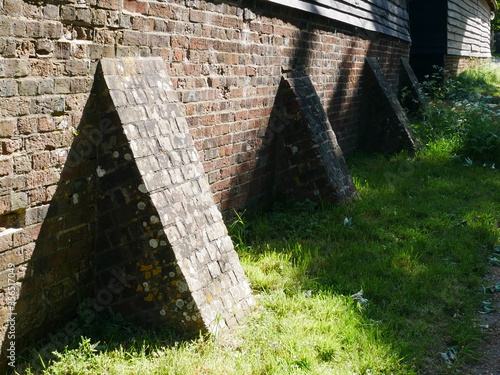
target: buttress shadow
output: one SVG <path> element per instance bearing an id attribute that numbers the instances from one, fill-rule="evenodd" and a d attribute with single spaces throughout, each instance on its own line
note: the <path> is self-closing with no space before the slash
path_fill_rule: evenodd
<path id="1" fill-rule="evenodd" d="M 260 150 L 255 160 L 250 196 L 255 197 L 252 206 L 265 208 L 277 200 L 302 201 L 307 200 L 328 202 L 335 204 L 346 202 L 356 196 L 355 187 L 334 133 L 329 123 L 318 96 L 308 75 L 303 70 L 295 70 L 284 75 L 281 80 Z"/>
<path id="2" fill-rule="evenodd" d="M 136 165 L 115 108 L 110 100 L 102 77 L 97 76 L 61 174 L 55 194 L 47 205 L 40 208 L 41 228 L 34 248 L 25 250 L 26 266 L 14 313 L 16 320 L 16 352 L 21 353 L 27 348 L 45 360 L 52 358 L 53 350 L 60 350 L 77 339 L 102 317 L 120 315 L 145 327 L 155 327 L 159 317 L 170 321 L 163 325 L 180 337 L 189 331 L 197 332 L 200 327 L 194 320 L 188 323 L 182 313 L 187 307 L 175 305 L 178 298 L 196 307 L 186 285 L 156 210 L 143 186 L 141 175 Z M 2 353 L 6 353 L 10 340 L 3 340 Z"/>

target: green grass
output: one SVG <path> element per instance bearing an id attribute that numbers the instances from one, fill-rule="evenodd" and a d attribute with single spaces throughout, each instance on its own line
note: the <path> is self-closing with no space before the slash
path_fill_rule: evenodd
<path id="1" fill-rule="evenodd" d="M 429 109 L 423 115 L 423 119 L 415 120 L 414 131 L 419 140 L 424 144 L 436 142 L 437 140 L 446 141 L 448 149 L 462 158 L 467 158 L 469 162 L 482 164 L 486 163 L 500 165 L 500 67 L 492 65 L 486 65 L 465 71 L 457 77 L 448 77 L 444 71 L 439 70 L 426 81 L 423 85 L 431 100 Z M 441 84 L 444 76 L 445 85 Z"/>
<path id="2" fill-rule="evenodd" d="M 475 360 L 475 350 L 482 341 L 476 313 L 482 309 L 484 276 L 489 268 L 488 259 L 500 242 L 500 178 L 491 163 L 468 163 L 463 155 L 455 155 L 460 140 L 442 133 L 426 138 L 427 145 L 412 158 L 403 153 L 395 156 L 357 155 L 348 161 L 360 198 L 347 205 L 333 206 L 306 201 L 301 203 L 277 202 L 268 213 L 240 216 L 229 228 L 257 300 L 257 305 L 247 324 L 233 331 L 226 337 L 183 338 L 166 331 L 148 331 L 119 320 L 99 322 L 88 328 L 86 336 L 56 354 L 56 358 L 41 371 L 35 361 L 20 373 L 40 373 L 57 375 L 110 374 L 319 374 L 455 374 L 466 362 Z M 449 367 L 440 355 L 451 348 L 458 350 L 457 360 Z"/>

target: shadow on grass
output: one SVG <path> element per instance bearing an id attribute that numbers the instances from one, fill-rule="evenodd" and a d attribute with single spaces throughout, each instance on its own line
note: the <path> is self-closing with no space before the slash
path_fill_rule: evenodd
<path id="1" fill-rule="evenodd" d="M 439 354 L 452 346 L 461 352 L 455 366 L 472 357 L 481 335 L 475 323 L 475 315 L 481 308 L 481 285 L 488 266 L 487 259 L 499 237 L 500 210 L 499 183 L 496 170 L 478 167 L 468 168 L 449 158 L 419 156 L 411 161 L 403 155 L 390 158 L 372 155 L 354 158 L 350 165 L 361 199 L 349 205 L 334 207 L 323 207 L 310 202 L 300 204 L 276 203 L 273 212 L 248 220 L 246 241 L 250 244 L 248 255 L 255 260 L 262 259 L 271 251 L 282 253 L 294 264 L 303 266 L 307 273 L 300 278 L 298 288 L 325 291 L 348 296 L 362 290 L 369 303 L 359 311 L 365 320 L 380 322 L 375 328 L 382 333 L 380 337 L 396 351 L 398 356 L 426 371 L 446 370 L 445 363 Z"/>
<path id="2" fill-rule="evenodd" d="M 93 356 L 102 353 L 110 353 L 115 352 L 115 356 L 125 352 L 130 359 L 134 356 L 149 356 L 161 349 L 175 347 L 180 343 L 195 339 L 194 335 L 184 334 L 170 327 L 139 324 L 129 319 L 125 319 L 120 315 L 113 315 L 103 312 L 95 315 L 94 319 L 88 322 L 80 318 L 77 323 L 80 327 L 78 335 L 69 336 L 63 329 L 53 332 L 50 337 L 27 349 L 19 358 L 19 364 L 16 368 L 17 374 L 40 374 L 51 365 L 52 361 L 57 361 L 62 357 L 66 357 L 66 361 L 70 362 L 67 358 L 71 353 L 80 360 L 85 356 L 88 361 Z M 64 339 L 64 344 L 54 348 L 54 341 L 58 338 Z M 85 366 L 85 359 L 81 365 Z"/>
<path id="3" fill-rule="evenodd" d="M 344 206 L 322 205 L 308 201 L 297 203 L 277 201 L 270 212 L 243 218 L 232 226 L 232 234 L 256 294 L 272 296 L 260 302 L 273 313 L 264 314 L 270 321 L 254 321 L 249 326 L 249 347 L 269 345 L 276 341 L 275 335 L 305 335 L 290 328 L 296 326 L 314 330 L 316 339 L 337 332 L 327 327 L 308 327 L 302 320 L 313 319 L 307 314 L 321 314 L 312 323 L 321 325 L 326 320 L 329 325 L 344 324 L 332 316 L 323 316 L 320 310 L 330 303 L 326 296 L 333 295 L 353 305 L 337 310 L 349 315 L 355 314 L 356 325 L 346 328 L 352 331 L 362 329 L 366 337 L 361 334 L 348 338 L 350 349 L 339 348 L 344 342 L 316 346 L 308 352 L 296 353 L 309 366 L 315 366 L 313 361 L 335 364 L 340 350 L 361 351 L 371 346 L 363 344 L 352 345 L 352 340 L 375 340 L 385 355 L 398 358 L 407 370 L 393 373 L 407 374 L 416 372 L 438 374 L 452 373 L 465 360 L 472 358 L 480 337 L 474 314 L 481 308 L 481 283 L 488 266 L 487 259 L 499 236 L 499 183 L 496 170 L 477 167 L 466 167 L 448 157 L 427 156 L 422 153 L 412 160 L 403 155 L 389 157 L 366 155 L 353 158 L 350 164 L 361 199 Z M 186 339 L 163 327 L 147 329 L 121 319 L 99 315 L 88 325 L 82 324 L 82 333 L 92 345 L 89 350 L 114 356 L 125 351 L 126 356 L 151 357 L 157 350 L 174 347 Z M 454 366 L 450 370 L 439 354 L 455 347 L 460 353 Z M 85 355 L 85 340 L 75 336 L 67 348 L 80 348 L 77 355 Z M 359 298 L 349 297 L 361 290 L 368 303 L 357 305 Z M 282 363 L 293 360 L 287 352 Z M 328 354 L 329 345 L 336 348 L 337 352 Z M 225 354 L 210 354 L 218 359 Z M 309 293 L 314 298 L 304 299 Z"/>

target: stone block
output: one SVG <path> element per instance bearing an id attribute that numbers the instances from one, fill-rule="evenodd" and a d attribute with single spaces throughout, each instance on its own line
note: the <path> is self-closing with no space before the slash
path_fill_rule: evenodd
<path id="1" fill-rule="evenodd" d="M 12 159 L 11 158 L 3 157 L 4 158 L 0 158 L 0 176 L 5 176 L 11 174 L 13 170 L 12 161 Z"/>
<path id="2" fill-rule="evenodd" d="M 23 192 L 17 192 L 19 193 L 15 193 L 11 194 L 11 208 L 13 211 L 16 210 L 28 207 L 28 197 L 27 193 Z"/>
<path id="3" fill-rule="evenodd" d="M 97 0 L 96 3 L 97 7 L 105 9 L 118 10 L 120 10 L 122 8 L 123 4 L 123 0 Z"/>
<path id="4" fill-rule="evenodd" d="M 49 94 L 53 94 L 54 92 L 54 79 L 52 78 L 45 78 L 40 81 L 38 85 L 38 94 L 40 95 Z"/>
<path id="5" fill-rule="evenodd" d="M 0 138 L 9 138 L 13 136 L 16 133 L 17 129 L 17 121 L 14 117 L 9 119 L 0 119 Z"/>
<path id="6" fill-rule="evenodd" d="M 14 170 L 17 174 L 29 172 L 31 169 L 31 157 L 27 155 L 22 155 L 14 157 L 13 162 L 14 166 Z"/>
<path id="7" fill-rule="evenodd" d="M 45 22 L 43 26 L 43 32 L 41 36 L 41 37 L 45 38 L 54 39 L 58 39 L 62 37 L 63 35 L 63 24 L 59 22 Z"/>
<path id="8" fill-rule="evenodd" d="M 36 41 L 36 47 L 35 45 L 36 54 L 39 56 L 48 56 L 52 54 L 54 50 L 54 45 L 51 39 L 40 39 Z"/>
<path id="9" fill-rule="evenodd" d="M 17 95 L 17 84 L 15 80 L 11 79 L 4 79 L 0 80 L 0 97 L 13 96 Z"/>
<path id="10" fill-rule="evenodd" d="M 71 92 L 71 78 L 67 77 L 57 77 L 55 78 L 54 79 L 54 94 L 67 94 Z"/>
<path id="11" fill-rule="evenodd" d="M 3 14 L 6 14 L 12 17 L 18 17 L 23 15 L 23 3 L 25 3 L 21 0 L 4 0 L 3 5 Z"/>
<path id="12" fill-rule="evenodd" d="M 0 146 L 0 148 L 3 154 L 8 155 L 20 150 L 22 146 L 22 142 L 21 139 L 6 139 L 8 140 L 4 140 L 0 141 L 1 148 Z"/>
<path id="13" fill-rule="evenodd" d="M 59 6 L 54 4 L 46 4 L 42 9 L 43 18 L 46 19 L 53 20 L 57 20 L 59 17 Z"/>
<path id="14" fill-rule="evenodd" d="M 4 37 L 8 37 L 12 36 L 12 21 L 11 19 L 4 16 L 0 16 L 0 36 Z"/>

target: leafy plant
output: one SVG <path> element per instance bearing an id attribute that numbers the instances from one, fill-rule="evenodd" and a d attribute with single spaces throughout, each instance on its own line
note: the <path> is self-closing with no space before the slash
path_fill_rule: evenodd
<path id="1" fill-rule="evenodd" d="M 423 120 L 414 120 L 414 131 L 417 137 L 425 144 L 447 140 L 452 146 L 453 152 L 462 157 L 477 162 L 478 164 L 487 163 L 491 165 L 500 163 L 500 68 L 480 67 L 465 71 L 457 77 L 448 77 L 443 70 L 439 70 L 423 84 L 431 99 L 431 104 Z"/>

